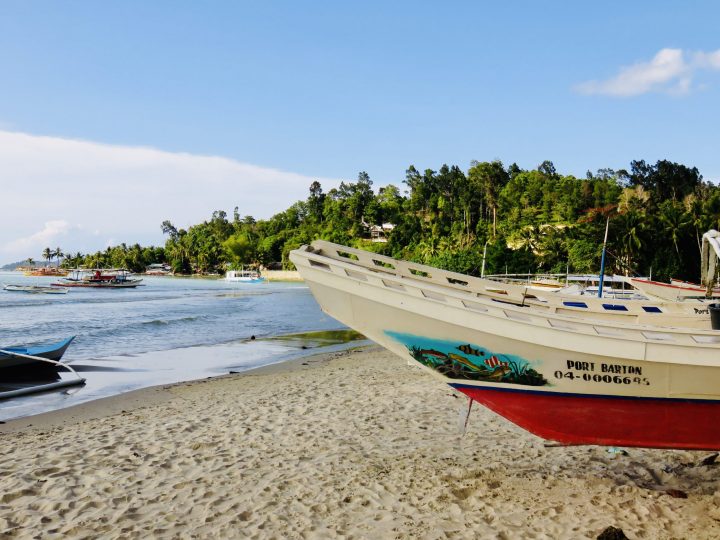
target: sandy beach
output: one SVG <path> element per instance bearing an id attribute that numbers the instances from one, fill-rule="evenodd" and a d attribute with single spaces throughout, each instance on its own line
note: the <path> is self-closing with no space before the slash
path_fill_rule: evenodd
<path id="1" fill-rule="evenodd" d="M 142 390 L 56 412 L 10 421 L 0 426 L 0 533 L 6 538 L 504 538 L 595 538 L 608 526 L 620 527 L 630 539 L 720 538 L 720 468 L 700 464 L 711 453 L 626 449 L 627 455 L 595 447 L 554 448 L 475 404 L 464 436 L 459 429 L 466 399 L 432 376 L 375 346 L 363 349 L 322 355 L 235 375 Z"/>

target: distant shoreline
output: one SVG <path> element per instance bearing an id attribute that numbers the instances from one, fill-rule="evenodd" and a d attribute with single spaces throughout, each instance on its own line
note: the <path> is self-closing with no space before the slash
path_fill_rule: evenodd
<path id="1" fill-rule="evenodd" d="M 279 282 L 304 282 L 298 271 L 280 270 L 261 270 L 261 275 L 266 281 Z M 169 277 L 192 278 L 223 279 L 223 275 L 215 274 L 212 275 L 206 274 L 172 275 L 173 274 L 163 275 L 157 275 L 140 272 L 135 274 L 150 277 Z M 12 273 L 23 274 L 22 270 L 12 269 L 0 269 L 0 272 L 7 273 Z"/>

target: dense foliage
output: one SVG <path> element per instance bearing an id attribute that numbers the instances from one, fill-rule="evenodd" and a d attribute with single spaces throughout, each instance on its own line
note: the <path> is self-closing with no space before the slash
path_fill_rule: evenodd
<path id="1" fill-rule="evenodd" d="M 325 193 L 318 181 L 311 184 L 308 198 L 267 220 L 256 220 L 251 216 L 241 217 L 236 207 L 232 219 L 223 211 L 215 211 L 210 220 L 182 230 L 165 220 L 161 228 L 168 238 L 163 249 L 121 245 L 87 256 L 78 254 L 65 257 L 64 266 L 124 266 L 138 272 L 153 262 L 168 262 L 177 273 L 202 273 L 223 272 L 229 266 L 270 266 L 277 262 L 289 268 L 288 251 L 319 238 L 471 274 L 479 274 L 486 250 L 485 272 L 598 272 L 606 221 L 609 217 L 608 271 L 665 278 L 698 279 L 700 238 L 704 231 L 720 226 L 720 188 L 703 181 L 697 169 L 663 160 L 653 165 L 633 160 L 628 171 L 604 169 L 583 178 L 559 174 L 548 160 L 532 171 L 498 162 L 473 162 L 467 172 L 454 165 L 420 172 L 412 165 L 406 172 L 402 188 L 392 185 L 373 191 L 371 178 L 362 171 L 355 182 L 345 182 Z M 387 242 L 371 242 L 368 226 L 392 223 L 395 227 L 387 233 Z"/>

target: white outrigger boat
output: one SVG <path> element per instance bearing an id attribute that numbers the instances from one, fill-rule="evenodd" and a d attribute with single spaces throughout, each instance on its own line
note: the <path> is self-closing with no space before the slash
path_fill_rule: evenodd
<path id="1" fill-rule="evenodd" d="M 20 292 L 36 294 L 67 294 L 69 290 L 67 287 L 59 287 L 35 285 L 7 284 L 3 286 L 3 290 L 11 292 Z"/>
<path id="2" fill-rule="evenodd" d="M 687 298 L 682 302 L 613 293 L 607 296 L 597 297 L 597 289 L 592 290 L 569 287 L 554 291 L 541 291 L 515 283 L 501 283 L 493 280 L 448 273 L 449 286 L 492 298 L 496 300 L 524 306 L 532 306 L 544 309 L 552 313 L 598 319 L 606 321 L 614 320 L 624 323 L 711 329 L 708 301 L 698 296 Z M 459 288 L 458 283 L 466 284 Z M 435 269 L 431 269 L 436 273 L 441 271 Z"/>
<path id="3" fill-rule="evenodd" d="M 538 436 L 564 444 L 584 444 L 693 449 L 720 449 L 720 331 L 708 328 L 678 327 L 670 323 L 688 316 L 677 304 L 582 298 L 583 307 L 550 304 L 516 296 L 515 291 L 493 292 L 484 287 L 487 281 L 321 241 L 290 252 L 290 257 L 325 312 L 404 358 L 414 360 L 464 394 Z"/>
<path id="4" fill-rule="evenodd" d="M 675 302 L 679 302 L 686 301 L 690 299 L 704 298 L 707 292 L 706 288 L 701 285 L 672 279 L 671 283 L 666 283 L 640 278 L 629 278 L 632 285 L 646 295 L 668 301 Z M 715 297 L 720 296 L 720 289 L 714 288 L 710 293 Z"/>
<path id="5" fill-rule="evenodd" d="M 646 295 L 669 301 L 686 302 L 691 299 L 700 299 L 710 296 L 720 300 L 720 289 L 715 282 L 717 271 L 718 261 L 720 257 L 720 232 L 713 230 L 703 233 L 701 249 L 701 280 L 704 285 L 674 279 L 667 283 L 638 278 L 631 278 L 630 281 L 632 285 Z M 715 287 L 707 287 L 708 282 Z"/>
<path id="6" fill-rule="evenodd" d="M 264 280 L 258 272 L 254 271 L 241 269 L 242 270 L 231 270 L 227 271 L 224 280 L 232 282 L 253 283 L 257 283 Z"/>

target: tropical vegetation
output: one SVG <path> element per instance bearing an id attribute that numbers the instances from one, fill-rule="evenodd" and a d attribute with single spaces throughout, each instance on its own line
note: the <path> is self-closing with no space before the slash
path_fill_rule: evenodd
<path id="1" fill-rule="evenodd" d="M 598 272 L 605 226 L 609 223 L 608 270 L 615 273 L 698 280 L 701 235 L 710 228 L 720 228 L 720 188 L 704 180 L 696 168 L 664 160 L 652 164 L 633 160 L 627 170 L 601 169 L 582 178 L 558 173 L 550 160 L 526 171 L 514 164 L 506 167 L 501 161 L 473 162 L 467 171 L 448 165 L 421 171 L 410 165 L 402 182 L 375 190 L 368 174 L 362 171 L 355 182 L 345 182 L 326 192 L 317 180 L 310 185 L 308 197 L 268 219 L 259 221 L 234 209 L 232 216 L 219 209 L 207 220 L 183 230 L 165 220 L 160 226 L 167 239 L 163 247 L 115 246 L 93 254 L 64 254 L 63 266 L 114 266 L 139 271 L 151 263 L 166 262 L 179 274 L 224 272 L 228 267 L 281 265 L 290 269 L 289 251 L 319 238 L 469 274 L 485 273 Z M 371 241 L 370 227 L 389 223 L 395 226 L 386 228 L 384 241 Z M 43 256 L 50 259 L 63 254 L 48 248 Z"/>

